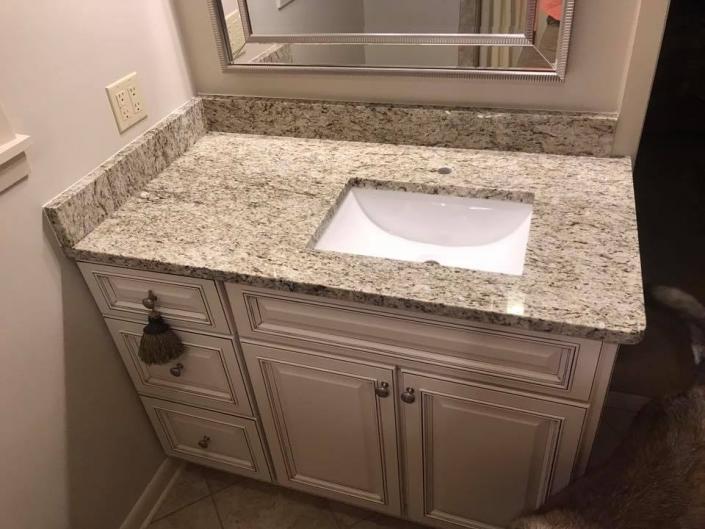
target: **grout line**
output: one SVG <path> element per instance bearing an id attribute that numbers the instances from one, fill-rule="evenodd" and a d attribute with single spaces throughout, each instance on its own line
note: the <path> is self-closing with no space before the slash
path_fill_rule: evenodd
<path id="1" fill-rule="evenodd" d="M 210 495 L 214 497 L 214 496 L 219 494 L 229 489 L 234 487 L 237 484 L 230 484 L 221 489 L 217 491 L 212 491 L 209 487 Z"/>
<path id="2" fill-rule="evenodd" d="M 186 508 L 191 506 L 200 501 L 213 496 L 209 493 L 194 500 L 178 508 L 177 509 L 157 518 L 153 518 L 150 523 L 150 526 L 154 522 L 161 520 L 179 512 Z"/>
<path id="3" fill-rule="evenodd" d="M 221 516 L 219 512 L 217 503 L 216 503 L 212 493 L 209 496 L 213 506 L 219 524 L 221 529 L 224 529 L 224 525 Z"/>

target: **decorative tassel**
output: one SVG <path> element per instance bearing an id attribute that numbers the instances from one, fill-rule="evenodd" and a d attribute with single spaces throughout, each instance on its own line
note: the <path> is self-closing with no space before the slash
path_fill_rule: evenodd
<path id="1" fill-rule="evenodd" d="M 143 300 L 143 305 L 150 310 L 148 317 L 148 323 L 144 328 L 140 343 L 138 354 L 139 358 L 146 364 L 150 365 L 155 364 L 165 364 L 177 358 L 183 353 L 184 349 L 182 342 L 170 327 L 163 319 L 160 313 L 155 308 L 157 298 L 150 289 L 148 293 L 148 297 Z"/>

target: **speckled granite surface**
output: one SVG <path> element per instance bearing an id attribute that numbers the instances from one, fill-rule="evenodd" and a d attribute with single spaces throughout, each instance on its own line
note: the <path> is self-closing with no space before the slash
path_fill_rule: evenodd
<path id="1" fill-rule="evenodd" d="M 486 109 L 335 102 L 223 96 L 203 96 L 205 114 L 211 131 L 383 143 L 388 144 L 414 145 L 580 155 L 608 156 L 611 152 L 617 120 L 616 115 L 583 113 L 557 112 L 506 111 Z"/>
<path id="2" fill-rule="evenodd" d="M 378 305 L 622 343 L 637 341 L 645 328 L 642 288 L 630 164 L 629 160 L 371 144 L 210 132 L 67 252 L 75 258 L 156 271 L 227 280 Z M 310 250 L 310 240 L 350 178 L 404 185 L 476 190 L 495 196 L 500 193 L 533 195 L 534 210 L 524 274 L 516 277 L 437 266 Z M 442 165 L 454 170 L 447 176 L 436 172 Z"/>
<path id="3" fill-rule="evenodd" d="M 182 154 L 206 132 L 202 101 L 196 97 L 178 109 L 161 121 L 44 206 L 44 211 L 51 224 L 60 243 L 64 246 L 71 246 L 93 230 L 102 221 L 121 206 L 126 200 L 167 167 L 171 162 Z"/>

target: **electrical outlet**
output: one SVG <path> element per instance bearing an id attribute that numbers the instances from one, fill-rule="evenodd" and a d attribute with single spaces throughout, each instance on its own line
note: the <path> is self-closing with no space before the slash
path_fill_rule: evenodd
<path id="1" fill-rule="evenodd" d="M 106 91 L 113 111 L 118 128 L 121 133 L 148 116 L 141 95 L 136 72 L 133 72 L 106 87 Z"/>

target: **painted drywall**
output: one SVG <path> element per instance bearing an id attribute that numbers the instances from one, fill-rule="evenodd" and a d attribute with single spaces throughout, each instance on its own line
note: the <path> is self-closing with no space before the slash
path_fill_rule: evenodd
<path id="1" fill-rule="evenodd" d="M 29 152 L 32 175 L 0 194 L 0 389 L 1 459 L 0 500 L 1 526 L 16 529 L 117 529 L 164 457 L 95 304 L 74 264 L 59 254 L 41 215 L 41 206 L 193 95 L 170 2 L 166 0 L 103 0 L 95 3 L 82 0 L 3 0 L 0 4 L 0 100 L 14 131 L 31 135 L 34 142 Z M 122 136 L 118 133 L 103 87 L 135 69 L 138 73 L 149 117 Z"/>
<path id="2" fill-rule="evenodd" d="M 323 98 L 327 99 L 483 106 L 557 109 L 614 112 L 619 110 L 630 54 L 640 0 L 593 0 L 577 2 L 568 76 L 564 83 L 532 84 L 526 82 L 384 76 L 327 75 L 236 73 L 224 73 L 220 67 L 208 7 L 208 0 L 174 0 L 183 33 L 195 86 L 199 93 L 222 93 L 279 97 Z"/>
<path id="3" fill-rule="evenodd" d="M 629 68 L 624 88 L 614 146 L 614 153 L 636 157 L 648 106 L 670 5 L 670 0 L 646 0 L 641 3 L 638 18 L 637 29 L 633 43 Z"/>
<path id="4" fill-rule="evenodd" d="M 1 102 L 0 103 L 0 145 L 9 141 L 14 140 L 15 136 L 7 118 L 5 115 Z"/>
<path id="5" fill-rule="evenodd" d="M 670 0 L 601 0 L 577 1 L 567 76 L 564 83 L 532 84 L 527 82 L 425 78 L 376 75 L 377 76 L 235 73 L 223 72 L 219 62 L 208 9 L 208 0 L 174 0 L 197 92 L 279 97 L 430 104 L 542 109 L 620 113 L 624 104 L 624 114 L 620 121 L 614 153 L 632 155 L 636 153 L 668 7 Z"/>

